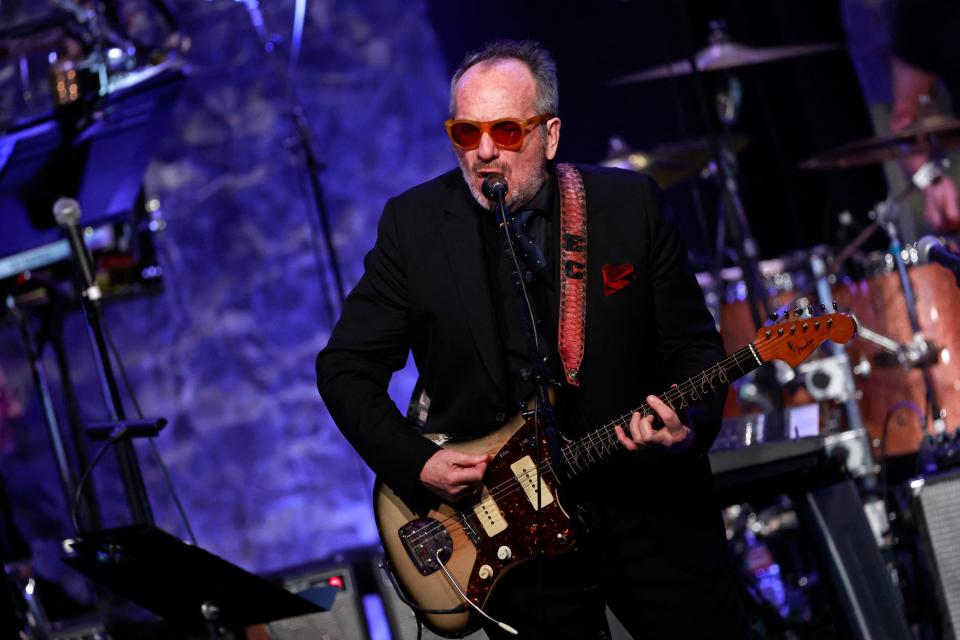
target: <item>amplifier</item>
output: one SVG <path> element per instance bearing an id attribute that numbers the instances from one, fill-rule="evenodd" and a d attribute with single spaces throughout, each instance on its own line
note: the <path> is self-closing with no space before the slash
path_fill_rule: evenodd
<path id="1" fill-rule="evenodd" d="M 311 591 L 333 589 L 338 591 L 330 611 L 279 620 L 266 625 L 266 636 L 271 640 L 366 640 L 369 636 L 361 596 L 357 587 L 356 575 L 350 563 L 321 569 L 308 567 L 281 572 L 283 586 L 289 591 L 310 599 Z"/>
<path id="2" fill-rule="evenodd" d="M 957 638 L 960 633 L 960 471 L 913 481 L 910 485 L 914 492 L 917 516 L 923 545 L 934 584 L 934 588 L 941 612 L 944 638 Z"/>

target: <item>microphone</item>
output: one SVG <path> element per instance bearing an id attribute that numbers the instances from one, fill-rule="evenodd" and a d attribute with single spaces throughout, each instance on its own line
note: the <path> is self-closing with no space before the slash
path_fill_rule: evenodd
<path id="1" fill-rule="evenodd" d="M 946 249 L 936 237 L 929 235 L 925 235 L 918 240 L 916 246 L 919 263 L 927 263 L 934 262 L 951 270 L 957 280 L 958 287 L 960 284 L 960 255 Z"/>
<path id="2" fill-rule="evenodd" d="M 484 196 L 488 199 L 495 202 L 500 202 L 506 195 L 508 191 L 508 186 L 507 182 L 502 174 L 493 173 L 484 177 L 482 185 L 482 191 Z"/>
<path id="3" fill-rule="evenodd" d="M 100 300 L 101 292 L 95 281 L 93 267 L 82 233 L 79 223 L 81 212 L 79 203 L 74 198 L 58 198 L 53 207 L 53 215 L 55 220 L 60 227 L 69 244 L 77 270 L 77 275 L 80 281 L 82 295 L 92 301 Z"/>

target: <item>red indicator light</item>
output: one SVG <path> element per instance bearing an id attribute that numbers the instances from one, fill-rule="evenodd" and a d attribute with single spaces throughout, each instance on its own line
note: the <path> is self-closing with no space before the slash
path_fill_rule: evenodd
<path id="1" fill-rule="evenodd" d="M 327 582 L 328 586 L 337 588 L 341 590 L 345 589 L 342 577 L 334 575 L 328 578 Z"/>

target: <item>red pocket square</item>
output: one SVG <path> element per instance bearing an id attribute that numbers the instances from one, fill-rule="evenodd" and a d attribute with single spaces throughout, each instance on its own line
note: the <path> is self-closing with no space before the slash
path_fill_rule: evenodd
<path id="1" fill-rule="evenodd" d="M 623 264 L 607 264 L 603 266 L 602 271 L 604 286 L 604 295 L 608 296 L 622 289 L 632 282 L 636 279 L 636 274 L 633 265 L 628 262 Z"/>

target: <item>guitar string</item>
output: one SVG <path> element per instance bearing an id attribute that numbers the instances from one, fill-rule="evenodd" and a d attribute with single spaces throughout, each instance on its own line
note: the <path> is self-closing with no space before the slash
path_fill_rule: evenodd
<path id="1" fill-rule="evenodd" d="M 722 369 L 730 370 L 735 366 L 745 373 L 741 364 L 741 359 L 749 361 L 754 358 L 748 347 L 740 350 L 696 376 L 665 392 L 661 398 L 669 404 L 694 388 L 703 384 L 694 378 L 705 378 L 709 375 L 714 376 Z M 601 437 L 609 438 L 612 432 L 610 428 L 626 421 L 635 411 L 645 417 L 654 413 L 648 405 L 644 404 L 633 411 L 600 427 L 572 444 L 588 442 L 593 443 Z M 447 529 L 444 525 L 457 522 L 465 512 L 459 509 L 455 514 L 442 520 L 435 520 L 412 533 L 409 543 L 418 543 L 428 535 L 439 533 L 439 529 Z M 489 505 L 491 501 L 496 505 L 496 499 L 501 499 L 522 488 L 513 484 L 517 478 L 511 478 L 488 490 L 488 496 L 473 506 Z M 580 458 L 581 452 L 573 450 L 570 444 L 562 448 L 565 463 L 570 464 L 572 460 Z M 552 471 L 551 465 L 547 464 L 540 471 Z M 592 463 L 588 462 L 583 468 L 574 470 L 577 474 Z M 610 451 L 605 449 L 605 453 Z"/>
<path id="2" fill-rule="evenodd" d="M 740 369 L 741 374 L 735 380 L 747 373 L 744 369 L 740 360 L 753 361 L 759 360 L 759 349 L 751 343 L 700 373 L 664 392 L 659 398 L 673 408 L 673 401 L 683 398 L 685 394 L 698 386 L 702 390 L 709 374 L 711 381 L 717 373 L 725 370 L 728 377 L 734 366 Z M 573 450 L 571 445 L 584 444 L 591 447 L 601 440 L 611 438 L 611 427 L 629 425 L 629 419 L 633 413 L 640 413 L 643 418 L 654 413 L 647 403 L 634 410 L 600 427 L 585 436 L 562 448 L 565 463 L 569 466 L 572 460 L 584 462 L 580 457 L 583 452 Z M 455 528 L 453 533 L 445 525 L 459 522 L 461 517 L 469 517 L 463 510 L 457 510 L 454 515 L 441 520 L 434 520 L 412 534 L 409 543 L 420 543 L 423 539 L 437 535 L 444 529 L 451 536 L 460 529 Z M 525 490 L 521 481 L 511 478 L 488 490 L 488 497 L 473 506 L 488 505 L 491 501 L 496 507 L 496 499 L 502 499 L 519 490 Z M 582 468 L 574 470 L 574 476 L 597 462 L 588 459 Z M 777 342 L 793 335 L 784 334 L 766 338 L 772 342 Z M 541 473 L 553 471 L 548 460 L 541 466 Z M 602 452 L 597 452 L 599 457 L 612 451 L 604 448 Z M 694 402 L 711 393 L 715 387 L 711 386 L 710 391 L 705 393 Z M 830 337 L 825 335 L 820 343 Z M 797 322 L 789 323 L 796 326 Z M 505 490 L 505 485 L 511 485 Z"/>
<path id="3" fill-rule="evenodd" d="M 746 373 L 741 365 L 741 359 L 748 361 L 753 360 L 753 354 L 748 346 L 741 349 L 725 359 L 713 365 L 699 374 L 666 391 L 660 398 L 673 408 L 673 403 L 697 387 L 703 388 L 707 377 L 713 378 L 723 370 L 729 371 L 735 366 L 740 369 L 742 375 Z M 579 458 L 580 452 L 572 450 L 571 445 L 583 443 L 591 447 L 602 438 L 609 438 L 612 432 L 611 426 L 624 426 L 635 411 L 645 417 L 654 413 L 648 404 L 643 404 L 635 410 L 623 415 L 602 426 L 585 436 L 562 448 L 565 463 L 569 465 L 572 460 Z M 434 520 L 413 532 L 408 540 L 409 544 L 418 543 L 428 535 L 439 534 L 440 529 L 446 530 L 446 524 L 457 523 L 464 514 L 464 510 L 457 510 L 455 514 L 442 520 Z M 488 497 L 475 504 L 473 508 L 493 502 L 495 507 L 497 499 L 503 499 L 512 493 L 523 488 L 512 484 L 518 479 L 511 478 L 488 490 Z M 548 463 L 540 472 L 553 471 Z"/>

